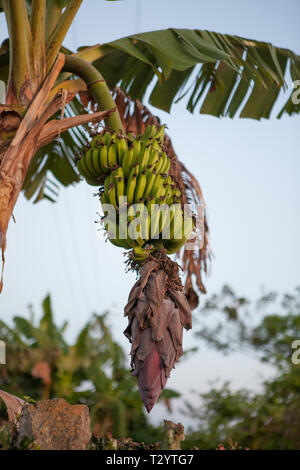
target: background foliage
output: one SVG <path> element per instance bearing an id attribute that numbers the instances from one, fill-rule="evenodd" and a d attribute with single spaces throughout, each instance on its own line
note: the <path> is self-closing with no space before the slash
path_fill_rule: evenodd
<path id="1" fill-rule="evenodd" d="M 195 401 L 184 403 L 183 413 L 194 421 L 193 428 L 186 429 L 186 440 L 182 443 L 183 448 L 217 449 L 221 442 L 228 446 L 255 449 L 300 449 L 300 366 L 291 364 L 292 341 L 300 337 L 300 288 L 296 288 L 294 292 L 280 297 L 274 291 L 264 295 L 254 303 L 236 294 L 226 285 L 221 292 L 208 298 L 199 312 L 201 327 L 195 337 L 223 354 L 243 350 L 245 354 L 255 354 L 259 360 L 271 363 L 274 369 L 274 377 L 262 384 L 260 391 L 253 391 L 250 383 L 247 389 L 233 390 L 229 383 L 214 386 L 206 393 L 196 394 Z M 59 396 L 71 403 L 83 403 L 89 406 L 93 428 L 96 435 L 103 436 L 108 432 L 117 438 L 130 437 L 136 441 L 150 443 L 162 440 L 162 429 L 150 424 L 142 406 L 135 380 L 130 374 L 124 352 L 112 337 L 108 324 L 109 314 L 95 315 L 80 332 L 72 345 L 67 344 L 64 335 L 68 324 L 58 327 L 54 322 L 50 296 L 43 300 L 41 317 L 38 322 L 32 309 L 26 317 L 16 316 L 12 327 L 0 321 L 0 337 L 8 344 L 7 365 L 0 368 L 0 388 L 21 397 L 26 396 L 36 400 Z M 180 395 L 174 391 L 165 389 L 161 398 L 170 407 L 170 401 Z M 5 423 L 5 410 L 2 406 L 1 417 Z M 176 406 L 176 400 L 171 403 Z"/>

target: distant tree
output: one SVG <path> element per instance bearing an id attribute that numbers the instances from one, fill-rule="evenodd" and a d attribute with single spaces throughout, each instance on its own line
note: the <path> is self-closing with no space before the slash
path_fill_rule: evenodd
<path id="1" fill-rule="evenodd" d="M 274 378 L 262 383 L 262 392 L 256 393 L 249 389 L 232 391 L 228 383 L 214 387 L 207 393 L 199 395 L 199 406 L 186 402 L 185 413 L 195 419 L 195 432 L 190 432 L 184 445 L 188 448 L 192 445 L 207 449 L 217 447 L 219 443 L 225 442 L 230 438 L 241 446 L 253 449 L 300 449 L 300 364 L 292 363 L 292 355 L 295 351 L 292 347 L 293 342 L 300 339 L 300 287 L 296 288 L 293 294 L 284 294 L 281 299 L 274 292 L 263 296 L 254 304 L 242 297 L 238 297 L 229 287 L 225 286 L 219 295 L 215 295 L 206 301 L 201 311 L 208 323 L 196 334 L 210 346 L 224 353 L 239 351 L 258 356 L 260 360 L 271 364 L 274 368 Z"/>

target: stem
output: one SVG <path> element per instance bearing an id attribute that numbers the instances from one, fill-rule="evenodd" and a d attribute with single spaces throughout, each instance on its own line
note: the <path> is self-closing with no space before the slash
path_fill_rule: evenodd
<path id="1" fill-rule="evenodd" d="M 59 4 L 58 0 L 47 0 L 46 15 L 46 35 L 47 47 L 48 45 L 48 41 L 52 34 L 61 16 L 62 9 L 63 9 Z"/>
<path id="2" fill-rule="evenodd" d="M 164 246 L 162 240 L 155 240 L 155 245 L 156 249 L 164 249 Z"/>
<path id="3" fill-rule="evenodd" d="M 86 83 L 87 87 L 100 107 L 102 111 L 115 108 L 116 104 L 105 81 L 99 71 L 92 65 L 78 57 L 67 55 L 65 58 L 65 64 L 62 71 L 72 73 L 78 75 Z M 113 113 L 105 120 L 106 124 L 111 130 L 124 132 L 122 122 L 117 107 L 115 113 Z"/>
<path id="4" fill-rule="evenodd" d="M 67 33 L 78 10 L 83 0 L 70 0 L 70 1 L 63 14 L 60 18 L 54 30 L 49 39 L 49 44 L 47 48 L 47 71 L 49 71 L 53 64 L 60 49 L 62 43 Z"/>
<path id="5" fill-rule="evenodd" d="M 9 80 L 8 95 L 10 100 L 20 106 L 26 106 L 32 97 L 32 87 L 34 79 L 32 55 L 32 42 L 26 7 L 25 0 L 4 0 L 5 10 L 7 17 L 8 26 L 10 34 L 10 63 Z"/>
<path id="6" fill-rule="evenodd" d="M 31 10 L 31 27 L 33 42 L 34 58 L 36 67 L 37 83 L 40 84 L 45 77 L 46 69 L 45 44 L 45 22 L 46 4 L 46 0 L 33 0 Z"/>

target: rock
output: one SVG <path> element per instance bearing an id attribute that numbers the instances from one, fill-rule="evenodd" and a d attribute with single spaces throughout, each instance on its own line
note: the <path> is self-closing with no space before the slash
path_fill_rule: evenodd
<path id="1" fill-rule="evenodd" d="M 16 440 L 16 446 L 21 448 L 25 438 L 28 443 L 28 439 L 32 443 L 28 448 L 39 448 L 43 450 L 85 450 L 88 443 L 91 438 L 90 421 L 88 406 L 82 405 L 70 405 L 64 399 L 56 398 L 55 399 L 40 401 L 35 404 L 25 404 L 19 422 L 19 431 Z"/>

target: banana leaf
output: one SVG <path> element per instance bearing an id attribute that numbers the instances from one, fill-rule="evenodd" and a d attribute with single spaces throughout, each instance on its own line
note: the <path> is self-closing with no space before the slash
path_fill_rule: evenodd
<path id="1" fill-rule="evenodd" d="M 289 89 L 291 83 L 300 80 L 300 56 L 290 50 L 274 46 L 270 43 L 207 31 L 169 28 L 170 29 L 137 34 L 104 44 L 91 47 L 80 47 L 76 54 L 90 62 L 98 68 L 112 90 L 117 85 L 132 97 L 145 103 L 147 101 L 157 108 L 169 112 L 174 104 L 182 100 L 191 113 L 209 114 L 218 117 L 224 116 L 259 119 L 271 117 L 274 106 L 283 94 L 287 96 L 285 103 L 277 115 L 278 119 L 287 114 L 291 116 L 299 113 L 300 105 L 292 100 L 293 89 Z M 86 128 L 78 127 L 62 134 L 60 140 L 52 143 L 40 150 L 33 159 L 23 188 L 25 196 L 37 202 L 45 198 L 53 202 L 57 200 L 60 186 L 68 186 L 79 182 L 80 178 L 74 166 L 74 157 L 87 141 Z M 6 81 L 8 66 L 8 46 L 5 42 L 0 51 L 0 79 Z M 79 100 L 75 99 L 65 110 L 68 116 L 86 112 Z"/>
<path id="2" fill-rule="evenodd" d="M 81 48 L 78 54 L 84 58 L 92 57 L 94 64 L 101 72 L 111 88 L 118 85 L 133 98 L 142 101 L 148 100 L 155 107 L 170 112 L 173 104 L 184 99 L 188 110 L 193 113 L 197 111 L 203 114 L 209 114 L 219 117 L 223 116 L 259 119 L 269 117 L 281 91 L 288 95 L 286 103 L 276 117 L 280 117 L 284 114 L 299 114 L 300 106 L 292 102 L 291 97 L 293 90 L 288 90 L 287 83 L 300 79 L 300 56 L 290 50 L 274 46 L 270 43 L 207 31 L 169 28 L 171 29 L 138 34 L 127 37 L 92 48 Z"/>

